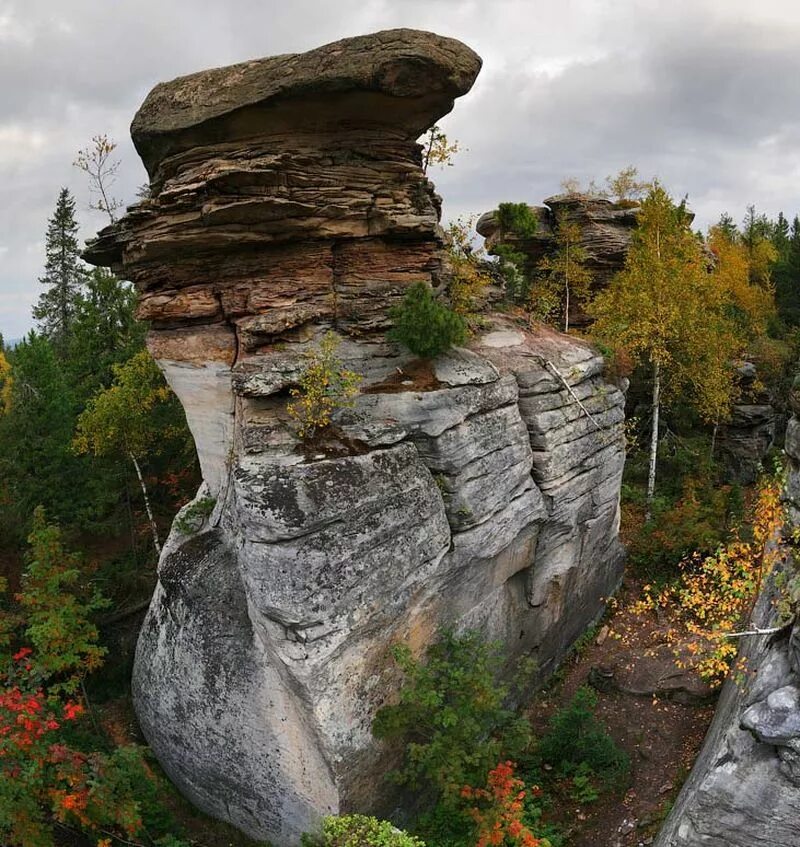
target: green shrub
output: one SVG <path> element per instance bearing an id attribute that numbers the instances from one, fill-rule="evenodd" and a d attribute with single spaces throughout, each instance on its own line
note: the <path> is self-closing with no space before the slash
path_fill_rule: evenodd
<path id="1" fill-rule="evenodd" d="M 216 504 L 216 498 L 209 496 L 205 496 L 194 501 L 181 511 L 175 521 L 175 525 L 179 532 L 185 535 L 189 535 L 199 530 L 203 524 L 213 511 Z"/>
<path id="2" fill-rule="evenodd" d="M 391 340 L 404 344 L 413 353 L 422 358 L 431 358 L 466 340 L 467 326 L 464 318 L 436 300 L 429 286 L 419 282 L 409 288 L 401 305 L 393 308 L 389 313 L 395 325 L 387 334 Z"/>
<path id="3" fill-rule="evenodd" d="M 381 821 L 373 817 L 355 814 L 343 816 L 330 816 L 323 819 L 321 835 L 304 833 L 301 839 L 302 847 L 425 847 L 424 842 L 395 827 L 389 821 Z"/>
<path id="4" fill-rule="evenodd" d="M 629 771 L 630 763 L 627 753 L 619 748 L 595 717 L 594 712 L 597 702 L 597 694 L 591 689 L 584 686 L 578 690 L 570 703 L 551 717 L 548 730 L 538 744 L 538 754 L 542 761 L 553 766 L 560 775 L 566 777 L 585 777 L 592 774 L 611 782 L 621 782 Z"/>
<path id="5" fill-rule="evenodd" d="M 358 386 L 362 379 L 361 375 L 344 368 L 336 352 L 341 340 L 330 330 L 323 337 L 317 349 L 304 352 L 306 364 L 299 378 L 299 386 L 291 389 L 292 402 L 287 405 L 287 412 L 298 423 L 297 434 L 304 441 L 308 441 L 331 424 L 333 414 L 338 409 L 351 407 L 358 392 Z"/>
<path id="6" fill-rule="evenodd" d="M 503 202 L 498 205 L 497 219 L 501 232 L 501 237 L 511 234 L 524 238 L 532 237 L 537 229 L 538 219 L 526 203 Z"/>
<path id="7" fill-rule="evenodd" d="M 393 654 L 405 677 L 398 704 L 379 709 L 373 724 L 373 732 L 379 738 L 404 740 L 406 745 L 403 767 L 391 776 L 400 783 L 415 788 L 432 788 L 447 801 L 456 797 L 462 786 L 483 784 L 490 769 L 506 757 L 514 758 L 524 750 L 530 739 L 530 724 L 504 705 L 509 692 L 508 687 L 497 683 L 495 672 L 503 663 L 496 645 L 485 644 L 477 633 L 469 632 L 459 636 L 446 631 L 440 641 L 428 649 L 424 662 L 416 660 L 407 646 L 401 645 L 394 648 Z"/>

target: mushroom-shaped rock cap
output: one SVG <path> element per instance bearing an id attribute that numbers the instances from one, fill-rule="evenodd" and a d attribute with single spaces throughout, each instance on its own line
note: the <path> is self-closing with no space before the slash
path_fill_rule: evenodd
<path id="1" fill-rule="evenodd" d="M 481 57 L 459 41 L 423 31 L 396 29 L 341 40 L 301 54 L 286 54 L 194 73 L 154 87 L 132 121 L 131 131 L 134 143 L 151 177 L 165 157 L 198 146 L 293 129 L 322 132 L 333 127 L 391 126 L 413 139 L 452 109 L 454 99 L 470 90 L 481 67 Z M 391 107 L 386 107 L 386 98 L 391 98 Z"/>

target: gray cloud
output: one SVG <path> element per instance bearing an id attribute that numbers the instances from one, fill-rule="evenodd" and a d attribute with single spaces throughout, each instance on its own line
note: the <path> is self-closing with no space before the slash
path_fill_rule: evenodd
<path id="1" fill-rule="evenodd" d="M 557 191 L 562 177 L 601 178 L 632 162 L 646 175 L 658 175 L 676 195 L 688 194 L 703 226 L 727 209 L 738 217 L 750 201 L 768 213 L 800 211 L 800 5 L 791 0 L 695 0 L 561 0 L 482 0 L 354 0 L 322 1 L 232 0 L 214 5 L 181 0 L 93 0 L 0 2 L 0 331 L 12 337 L 28 330 L 43 260 L 43 234 L 60 186 L 70 186 L 84 208 L 89 194 L 79 172 L 70 166 L 76 152 L 95 133 L 106 132 L 117 139 L 123 164 L 117 192 L 130 201 L 145 176 L 127 136 L 130 119 L 148 90 L 158 81 L 196 70 L 269 54 L 303 50 L 340 37 L 395 26 L 412 26 L 462 38 L 484 56 L 484 69 L 474 89 L 442 124 L 465 148 L 453 167 L 434 173 L 448 215 L 482 211 L 502 200 L 538 201 Z M 81 220 L 84 238 L 103 224 L 102 218 L 82 209 Z"/>

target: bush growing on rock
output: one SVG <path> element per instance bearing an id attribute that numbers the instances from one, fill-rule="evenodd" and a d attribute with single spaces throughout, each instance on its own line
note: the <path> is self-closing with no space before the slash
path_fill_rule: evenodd
<path id="1" fill-rule="evenodd" d="M 354 814 L 342 816 L 331 816 L 324 818 L 320 834 L 303 834 L 301 841 L 302 847 L 425 847 L 424 842 L 413 836 L 397 828 L 390 822 L 363 815 Z"/>
<path id="2" fill-rule="evenodd" d="M 333 413 L 338 409 L 349 407 L 358 391 L 358 386 L 362 378 L 359 374 L 344 368 L 336 353 L 340 341 L 333 332 L 327 332 L 323 338 L 318 349 L 306 353 L 307 364 L 299 379 L 299 387 L 292 389 L 291 394 L 296 400 L 287 407 L 288 414 L 298 422 L 298 434 L 301 439 L 308 440 L 320 430 L 330 425 Z"/>
<path id="3" fill-rule="evenodd" d="M 389 332 L 389 338 L 406 346 L 413 353 L 422 358 L 430 358 L 442 353 L 452 347 L 463 343 L 466 338 L 467 328 L 464 318 L 436 300 L 430 288 L 421 282 L 410 287 L 401 305 L 392 309 L 389 314 L 395 324 Z"/>

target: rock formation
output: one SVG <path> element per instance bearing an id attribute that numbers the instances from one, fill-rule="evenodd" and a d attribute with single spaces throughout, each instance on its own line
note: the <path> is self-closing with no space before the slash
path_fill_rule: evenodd
<path id="1" fill-rule="evenodd" d="M 659 847 L 795 847 L 800 843 L 800 694 L 800 625 L 790 622 L 781 627 L 786 616 L 787 594 L 797 602 L 797 569 L 791 547 L 779 539 L 783 554 L 767 581 L 750 619 L 755 628 L 779 631 L 743 638 L 740 654 L 748 671 L 743 681 L 730 678 L 724 686 L 711 727 L 693 770 L 655 843 Z M 788 470 L 785 492 L 789 528 L 800 524 L 800 405 L 796 400 L 785 438 Z"/>
<path id="2" fill-rule="evenodd" d="M 733 407 L 730 419 L 719 426 L 717 441 L 717 455 L 723 463 L 730 481 L 747 485 L 755 483 L 763 469 L 761 463 L 774 442 L 776 434 L 776 412 L 771 400 L 769 391 L 759 382 L 757 368 L 753 362 L 744 362 L 737 368 L 742 395 L 738 403 Z"/>
<path id="3" fill-rule="evenodd" d="M 609 285 L 614 275 L 622 270 L 638 218 L 638 205 L 634 200 L 615 203 L 607 198 L 579 193 L 568 193 L 546 199 L 543 206 L 531 206 L 538 223 L 536 232 L 530 237 L 519 237 L 514 233 L 500 233 L 496 210 L 484 213 L 477 222 L 477 230 L 486 240 L 487 249 L 491 252 L 494 246 L 504 241 L 526 256 L 527 271 L 534 271 L 541 260 L 555 249 L 555 228 L 557 219 L 563 215 L 578 225 L 581 232 L 581 244 L 586 256 L 586 265 L 593 277 L 592 288 L 596 291 Z M 730 481 L 745 484 L 753 484 L 761 470 L 761 463 L 774 442 L 776 430 L 776 412 L 770 401 L 769 393 L 758 382 L 756 364 L 746 361 L 738 368 L 742 392 L 741 400 L 733 407 L 730 420 L 720 425 L 716 442 L 718 455 Z M 587 327 L 591 321 L 578 304 L 572 303 L 570 310 L 570 325 Z M 714 263 L 713 255 L 709 252 L 709 262 Z"/>
<path id="4" fill-rule="evenodd" d="M 476 629 L 504 643 L 510 666 L 521 653 L 534 656 L 545 674 L 596 615 L 619 580 L 618 502 L 623 460 L 623 394 L 603 379 L 603 359 L 585 344 L 547 330 L 532 336 L 500 316 L 487 316 L 485 329 L 468 346 L 435 359 L 422 379 L 407 352 L 386 341 L 387 312 L 414 282 L 445 286 L 438 199 L 422 171 L 417 137 L 469 90 L 481 65 L 478 56 L 456 41 L 421 32 L 396 30 L 338 42 L 301 55 L 275 57 L 193 75 L 155 87 L 133 121 L 133 138 L 151 176 L 151 195 L 93 241 L 86 256 L 134 281 L 140 296 L 139 316 L 151 322 L 149 346 L 185 408 L 202 466 L 204 486 L 173 527 L 159 564 L 159 581 L 139 639 L 133 683 L 135 705 L 145 734 L 169 776 L 200 808 L 276 845 L 290 845 L 324 813 L 389 809 L 394 801 L 384 777 L 391 753 L 371 738 L 371 718 L 397 687 L 388 649 L 402 639 L 421 652 L 443 624 Z M 330 444 L 310 453 L 300 445 L 285 406 L 310 351 L 330 329 L 338 335 L 343 364 L 365 376 L 354 407 L 338 411 Z"/>
<path id="5" fill-rule="evenodd" d="M 555 230 L 558 219 L 563 215 L 581 228 L 581 246 L 585 252 L 587 268 L 592 272 L 594 290 L 606 287 L 617 272 L 622 269 L 638 218 L 638 203 L 631 201 L 616 203 L 603 197 L 578 193 L 568 193 L 547 198 L 542 206 L 531 206 L 538 223 L 536 231 L 532 237 L 520 237 L 512 233 L 501 234 L 496 211 L 485 212 L 476 223 L 477 232 L 486 239 L 487 250 L 504 240 L 525 255 L 530 270 L 534 270 L 541 260 L 555 249 Z M 571 314 L 571 324 L 583 325 L 587 323 L 587 317 L 576 307 Z"/>

